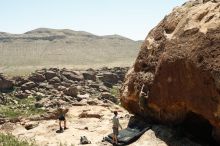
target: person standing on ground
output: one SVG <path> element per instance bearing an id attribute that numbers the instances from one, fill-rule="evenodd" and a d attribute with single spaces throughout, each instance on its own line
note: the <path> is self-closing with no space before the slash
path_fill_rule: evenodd
<path id="1" fill-rule="evenodd" d="M 122 130 L 122 127 L 119 122 L 118 116 L 118 112 L 116 111 L 114 111 L 114 116 L 112 120 L 113 122 L 113 144 L 118 144 L 118 139 L 117 138 L 119 131 L 119 126 Z"/>
<path id="2" fill-rule="evenodd" d="M 59 123 L 60 131 L 64 131 L 63 130 L 61 123 L 63 120 L 64 124 L 64 130 L 68 129 L 66 125 L 66 117 L 65 119 L 66 114 L 68 111 L 68 109 L 66 109 L 62 106 L 58 108 L 58 115 Z"/>

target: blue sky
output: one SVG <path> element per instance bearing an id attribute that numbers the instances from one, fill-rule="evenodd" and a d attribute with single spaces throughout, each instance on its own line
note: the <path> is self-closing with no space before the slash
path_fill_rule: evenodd
<path id="1" fill-rule="evenodd" d="M 14 33 L 23 33 L 27 31 L 41 27 L 53 28 L 60 29 L 66 29 L 81 30 L 90 32 L 97 35 L 104 35 L 117 34 L 125 36 L 135 40 L 143 40 L 146 36 L 150 29 L 151 29 L 167 14 L 176 6 L 183 4 L 187 0 L 0 0 L 0 31 Z"/>

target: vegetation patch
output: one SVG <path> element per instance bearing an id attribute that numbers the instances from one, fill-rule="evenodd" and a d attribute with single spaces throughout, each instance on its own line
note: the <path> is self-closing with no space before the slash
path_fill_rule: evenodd
<path id="1" fill-rule="evenodd" d="M 22 117 L 28 117 L 34 115 L 39 115 L 44 113 L 44 110 L 42 109 L 36 108 L 34 104 L 35 102 L 35 100 L 32 96 L 31 98 L 21 99 L 17 100 L 17 104 L 10 104 L 4 105 L 0 105 L 0 115 L 4 117 L 11 118 L 16 118 L 21 116 Z"/>
<path id="2" fill-rule="evenodd" d="M 21 140 L 10 134 L 6 134 L 0 133 L 0 146 L 37 146 L 33 143 L 35 142 L 31 142 L 31 143 L 25 140 Z"/>
<path id="3" fill-rule="evenodd" d="M 119 91 L 119 87 L 117 86 L 113 86 L 110 90 L 111 95 L 116 96 L 114 97 L 119 97 L 120 93 Z"/>

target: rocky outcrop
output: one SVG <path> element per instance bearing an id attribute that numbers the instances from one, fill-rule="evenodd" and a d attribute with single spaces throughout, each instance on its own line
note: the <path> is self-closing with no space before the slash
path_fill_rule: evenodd
<path id="1" fill-rule="evenodd" d="M 149 33 L 142 46 L 136 61 L 133 66 L 126 75 L 126 79 L 121 91 L 121 101 L 124 107 L 133 113 L 146 117 L 150 117 L 155 120 L 164 123 L 171 123 L 175 124 L 184 122 L 192 113 L 205 120 L 213 127 L 213 136 L 218 140 L 220 140 L 220 12 L 220 3 L 217 1 L 211 1 L 201 2 L 196 0 L 185 3 L 183 6 L 175 8 L 172 13 L 167 16 Z"/>

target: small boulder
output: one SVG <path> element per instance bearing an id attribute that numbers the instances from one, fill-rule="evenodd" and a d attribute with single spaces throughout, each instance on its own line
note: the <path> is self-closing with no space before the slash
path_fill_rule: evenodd
<path id="1" fill-rule="evenodd" d="M 25 123 L 24 127 L 25 127 L 26 130 L 29 130 L 34 128 L 38 126 L 39 124 L 39 122 L 32 121 L 32 122 Z"/>
<path id="2" fill-rule="evenodd" d="M 24 92 L 20 91 L 19 91 L 15 93 L 15 97 L 20 99 L 24 99 L 28 97 L 28 94 Z"/>
<path id="3" fill-rule="evenodd" d="M 42 108 L 43 107 L 43 103 L 41 102 L 36 102 L 35 105 L 36 108 Z"/>
<path id="4" fill-rule="evenodd" d="M 89 94 L 85 94 L 81 95 L 80 94 L 76 96 L 79 98 L 83 99 L 87 99 L 91 96 Z"/>
<path id="5" fill-rule="evenodd" d="M 69 71 L 65 71 L 61 73 L 63 74 L 62 75 L 66 77 L 68 79 L 74 81 L 79 81 L 83 80 L 83 78 L 82 74 L 81 74 L 78 72 Z"/>
<path id="6" fill-rule="evenodd" d="M 4 118 L 0 118 L 0 125 L 1 125 L 7 122 L 8 121 Z"/>
<path id="7" fill-rule="evenodd" d="M 82 112 L 79 116 L 79 118 L 96 118 L 100 119 L 104 116 L 98 113 L 94 113 Z"/>
<path id="8" fill-rule="evenodd" d="M 31 82 L 28 82 L 24 84 L 21 86 L 21 90 L 24 90 L 22 91 L 27 90 L 31 90 L 33 88 L 37 86 L 34 82 L 30 81 Z"/>
<path id="9" fill-rule="evenodd" d="M 49 83 L 40 83 L 39 86 L 39 88 L 47 89 L 50 90 L 48 89 L 53 89 L 53 86 L 48 84 Z"/>
<path id="10" fill-rule="evenodd" d="M 76 97 L 78 93 L 78 91 L 76 87 L 72 85 L 72 86 L 63 91 L 64 93 L 65 94 L 69 96 Z"/>
<path id="11" fill-rule="evenodd" d="M 57 90 L 60 91 L 64 91 L 66 88 L 67 87 L 61 85 L 57 87 Z"/>
<path id="12" fill-rule="evenodd" d="M 103 74 L 99 75 L 99 79 L 103 82 L 105 86 L 110 87 L 112 87 L 112 85 L 117 84 L 119 80 L 119 78 L 117 74 L 109 72 L 104 72 Z"/>
<path id="13" fill-rule="evenodd" d="M 46 71 L 45 74 L 46 79 L 49 80 L 58 75 L 53 71 L 49 70 L 50 71 Z"/>
<path id="14" fill-rule="evenodd" d="M 96 72 L 93 70 L 86 70 L 88 71 L 84 71 L 82 74 L 85 80 L 89 80 L 96 81 Z"/>
<path id="15" fill-rule="evenodd" d="M 100 85 L 95 83 L 91 83 L 93 84 L 89 85 L 91 88 L 99 89 Z"/>
<path id="16" fill-rule="evenodd" d="M 46 79 L 44 75 L 37 73 L 32 73 L 29 77 L 28 79 L 34 82 L 42 82 L 46 80 L 44 79 Z"/>
<path id="17" fill-rule="evenodd" d="M 102 85 L 100 86 L 99 87 L 99 91 L 104 92 L 110 91 L 109 90 L 106 86 Z"/>
<path id="18" fill-rule="evenodd" d="M 91 141 L 88 140 L 86 136 L 82 136 L 80 139 L 80 144 L 91 144 Z"/>
<path id="19" fill-rule="evenodd" d="M 51 79 L 49 81 L 50 84 L 60 83 L 61 82 L 60 78 L 59 78 L 55 76 L 56 77 L 54 77 Z"/>
<path id="20" fill-rule="evenodd" d="M 118 101 L 118 99 L 114 96 L 112 95 L 108 92 L 105 92 L 101 93 L 101 98 L 100 96 L 101 100 L 108 100 L 114 102 L 112 103 L 117 103 Z"/>
<path id="21" fill-rule="evenodd" d="M 14 82 L 15 86 L 19 87 L 24 84 L 28 82 L 29 82 L 29 80 L 25 78 L 20 76 L 15 76 L 17 77 L 13 77 L 12 79 Z"/>

